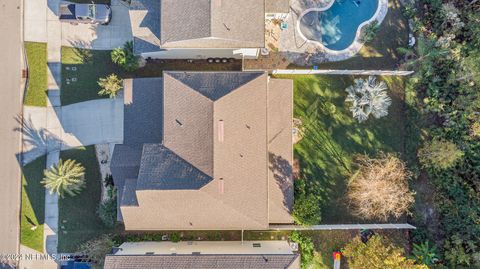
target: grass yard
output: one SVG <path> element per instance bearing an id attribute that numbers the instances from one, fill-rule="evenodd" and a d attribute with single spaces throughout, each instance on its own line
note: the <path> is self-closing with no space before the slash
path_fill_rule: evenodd
<path id="1" fill-rule="evenodd" d="M 74 197 L 67 196 L 63 199 L 59 199 L 59 215 L 58 252 L 71 252 L 76 251 L 78 246 L 82 243 L 103 234 L 111 231 L 104 225 L 96 213 L 101 197 L 101 185 L 102 183 L 98 164 L 96 160 L 94 146 L 89 146 L 84 148 L 79 148 L 62 151 L 59 157 L 64 160 L 69 159 L 73 159 L 83 164 L 86 170 L 85 179 L 86 177 L 86 187 L 80 194 Z"/>
<path id="2" fill-rule="evenodd" d="M 21 244 L 43 253 L 43 227 L 45 219 L 44 215 L 45 197 L 45 187 L 40 183 L 43 178 L 43 171 L 46 166 L 46 157 L 42 156 L 23 167 L 22 188 L 21 217 L 21 237 L 20 235 Z M 36 226 L 36 229 L 31 229 Z"/>
<path id="3" fill-rule="evenodd" d="M 48 85 L 47 78 L 47 43 L 25 42 L 25 47 L 29 69 L 29 73 L 27 89 L 24 98 L 24 104 L 31 106 L 47 106 L 47 89 Z"/>
<path id="4" fill-rule="evenodd" d="M 318 64 L 320 69 L 366 69 L 373 70 L 384 69 L 386 70 L 397 69 L 401 56 L 397 51 L 397 48 L 402 47 L 407 47 L 408 43 L 408 22 L 402 12 L 402 7 L 399 0 L 390 0 L 388 12 L 384 20 L 380 26 L 379 32 L 373 41 L 366 44 L 363 47 L 357 55 L 345 61 L 333 62 Z"/>
<path id="5" fill-rule="evenodd" d="M 294 117 L 301 119 L 304 130 L 304 138 L 295 145 L 294 152 L 300 167 L 300 178 L 305 180 L 307 184 L 307 190 L 321 197 L 322 219 L 322 224 L 333 224 L 367 222 L 353 216 L 345 199 L 346 193 L 347 180 L 352 170 L 351 166 L 355 155 L 360 154 L 376 155 L 379 151 L 396 153 L 403 157 L 404 153 L 404 127 L 405 123 L 404 109 L 404 80 L 399 77 L 382 77 L 377 79 L 386 81 L 389 88 L 389 94 L 392 99 L 392 103 L 387 117 L 380 119 L 370 119 L 363 123 L 358 123 L 353 117 L 344 102 L 346 95 L 345 89 L 353 84 L 354 76 L 331 76 L 305 76 L 281 77 L 294 79 Z"/>
<path id="6" fill-rule="evenodd" d="M 120 68 L 110 61 L 110 51 L 98 51 L 83 49 L 79 49 L 67 47 L 62 47 L 62 86 L 61 101 L 62 105 L 66 105 L 79 102 L 102 98 L 107 98 L 98 95 L 99 87 L 97 83 L 98 79 L 113 73 L 119 74 L 121 72 Z M 66 79 L 70 79 L 70 83 L 67 83 Z M 76 82 L 72 80 L 76 78 Z"/>
<path id="7" fill-rule="evenodd" d="M 189 63 L 185 60 L 171 60 L 167 61 L 153 60 L 148 62 L 145 67 L 140 68 L 134 72 L 128 73 L 112 62 L 110 54 L 112 51 L 92 50 L 67 47 L 62 47 L 62 90 L 61 99 L 62 105 L 66 105 L 79 102 L 108 97 L 98 95 L 99 87 L 97 83 L 98 79 L 114 73 L 123 78 L 144 77 L 157 77 L 162 76 L 164 70 L 209 71 L 241 70 L 241 61 L 236 61 L 233 63 L 221 64 L 217 63 L 209 64 L 204 60 L 199 60 Z M 71 79 L 76 77 L 76 82 Z M 69 84 L 65 81 L 69 79 Z"/>

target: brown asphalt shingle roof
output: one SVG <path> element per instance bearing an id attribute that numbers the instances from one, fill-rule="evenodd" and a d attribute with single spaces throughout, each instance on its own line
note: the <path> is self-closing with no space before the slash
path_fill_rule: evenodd
<path id="1" fill-rule="evenodd" d="M 292 145 L 291 141 L 292 103 L 292 83 L 269 79 L 265 72 L 164 72 L 163 116 L 149 115 L 164 123 L 162 144 L 144 144 L 136 190 L 138 207 L 126 206 L 121 209 L 126 230 L 209 229 L 266 229 L 270 223 L 291 223 L 290 212 L 293 200 L 293 183 L 291 177 Z M 281 166 L 273 165 L 272 154 L 277 157 Z"/>
<path id="2" fill-rule="evenodd" d="M 127 255 L 123 256 L 119 255 L 107 255 L 105 259 L 104 269 L 157 269 L 161 268 L 176 269 L 265 269 L 275 269 L 298 268 L 298 255 L 294 254 L 284 254 L 274 255 L 270 254 L 264 255 L 230 255 L 221 254 L 217 255 Z"/>
<path id="3" fill-rule="evenodd" d="M 264 47 L 264 28 L 265 10 L 264 1 L 251 0 L 161 0 L 161 13 L 160 17 L 161 21 L 161 36 L 160 40 L 162 48 L 257 48 Z"/>
<path id="4" fill-rule="evenodd" d="M 268 13 L 288 13 L 290 8 L 289 1 L 290 0 L 265 0 L 265 12 Z"/>

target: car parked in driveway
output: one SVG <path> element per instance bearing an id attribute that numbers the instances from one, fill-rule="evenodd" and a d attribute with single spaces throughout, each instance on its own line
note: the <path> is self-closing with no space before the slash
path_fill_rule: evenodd
<path id="1" fill-rule="evenodd" d="M 82 4 L 66 2 L 62 2 L 60 5 L 60 13 L 59 18 L 61 21 L 73 23 L 98 24 L 106 25 L 110 22 L 112 15 L 112 11 L 110 5 L 104 4 Z"/>

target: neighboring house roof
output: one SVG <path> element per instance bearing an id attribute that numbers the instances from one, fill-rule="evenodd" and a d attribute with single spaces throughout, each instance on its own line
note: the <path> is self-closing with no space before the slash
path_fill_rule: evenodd
<path id="1" fill-rule="evenodd" d="M 134 39 L 134 52 L 137 54 L 158 51 L 162 49 L 183 48 L 260 48 L 265 47 L 265 38 L 264 34 L 265 24 L 265 1 L 255 0 L 132 0 L 130 11 L 130 17 Z"/>
<path id="2" fill-rule="evenodd" d="M 134 37 L 134 53 L 138 54 L 146 52 L 152 52 L 160 50 L 160 0 L 132 0 L 130 5 L 129 14 L 133 37 Z"/>
<path id="3" fill-rule="evenodd" d="M 195 268 L 199 269 L 216 268 L 240 269 L 251 268 L 300 269 L 299 255 L 293 252 L 290 244 L 286 241 L 183 241 L 176 243 L 165 241 L 159 242 L 126 242 L 119 246 L 114 254 L 106 256 L 104 269 L 131 269 L 140 268 L 144 269 L 157 268 Z"/>
<path id="4" fill-rule="evenodd" d="M 168 48 L 258 48 L 264 46 L 265 10 L 264 1 L 252 0 L 161 0 L 161 47 Z"/>
<path id="5" fill-rule="evenodd" d="M 155 269 L 159 268 L 180 269 L 233 269 L 275 269 L 298 268 L 295 263 L 299 256 L 294 254 L 266 255 L 238 255 L 232 254 L 230 255 L 142 255 L 127 255 L 123 256 L 117 255 L 107 255 L 105 259 L 104 269 Z"/>
<path id="6" fill-rule="evenodd" d="M 159 143 L 144 142 L 141 156 L 126 164 L 119 155 L 127 153 L 129 149 L 120 146 L 119 151 L 115 149 L 111 167 L 117 187 L 131 192 L 132 180 L 125 186 L 126 179 L 132 178 L 130 174 L 122 175 L 130 167 L 136 167 L 138 174 L 136 181 L 136 201 L 132 199 L 132 193 L 125 195 L 127 201 L 119 200 L 126 230 L 186 229 L 266 229 L 269 223 L 291 223 L 290 210 L 293 202 L 292 161 L 292 81 L 269 79 L 265 72 L 165 72 L 163 80 L 163 111 L 151 114 L 142 112 L 134 107 L 142 107 L 147 111 L 153 111 L 144 105 L 146 100 L 135 97 L 137 91 L 146 93 L 145 87 L 158 87 L 156 80 L 145 79 L 141 82 L 127 81 L 125 85 L 136 85 L 140 88 L 126 86 L 125 96 L 130 96 L 129 91 L 133 90 L 132 110 L 147 118 L 139 128 L 155 127 L 157 122 L 163 122 L 163 140 Z M 136 129 L 127 127 L 137 117 L 126 112 L 124 119 L 126 128 L 125 138 L 135 133 Z"/>
<path id="7" fill-rule="evenodd" d="M 265 12 L 268 13 L 288 13 L 290 8 L 289 1 L 290 0 L 265 0 Z"/>

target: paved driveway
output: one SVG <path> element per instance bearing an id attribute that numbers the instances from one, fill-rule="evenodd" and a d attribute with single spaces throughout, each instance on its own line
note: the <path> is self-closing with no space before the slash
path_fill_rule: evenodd
<path id="1" fill-rule="evenodd" d="M 133 39 L 129 16 L 129 8 L 118 0 L 112 0 L 112 19 L 109 25 L 97 25 L 83 24 L 73 25 L 69 23 L 62 23 L 62 45 L 65 46 L 85 48 L 104 50 L 109 50 L 123 45 L 127 41 L 133 40 Z"/>
<path id="2" fill-rule="evenodd" d="M 115 99 L 105 99 L 95 100 L 77 103 L 61 107 L 34 107 L 26 106 L 24 109 L 24 150 L 23 159 L 24 163 L 28 163 L 38 157 L 52 151 L 96 144 L 115 143 L 122 143 L 123 139 L 123 98 L 119 97 Z"/>

